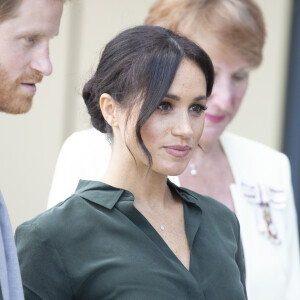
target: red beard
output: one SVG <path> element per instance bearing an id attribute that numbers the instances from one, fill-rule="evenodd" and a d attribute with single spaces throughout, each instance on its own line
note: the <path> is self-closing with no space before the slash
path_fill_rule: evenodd
<path id="1" fill-rule="evenodd" d="M 27 91 L 23 86 L 22 88 L 22 83 L 38 83 L 42 81 L 43 75 L 35 70 L 30 74 L 25 73 L 20 76 L 14 81 L 10 80 L 8 74 L 7 70 L 0 66 L 0 111 L 13 114 L 20 114 L 25 113 L 29 111 L 32 105 L 32 101 L 34 93 Z"/>

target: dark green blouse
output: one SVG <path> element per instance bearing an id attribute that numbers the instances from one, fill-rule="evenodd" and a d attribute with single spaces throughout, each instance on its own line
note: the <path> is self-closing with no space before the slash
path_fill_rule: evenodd
<path id="1" fill-rule="evenodd" d="M 157 232 L 133 205 L 134 196 L 129 192 L 98 182 L 80 180 L 75 194 L 60 204 L 18 227 L 16 231 L 16 241 L 26 299 L 60 300 L 79 299 L 89 300 L 93 299 L 156 300 L 183 299 L 204 300 L 246 300 L 244 258 L 240 239 L 239 224 L 235 215 L 223 205 L 210 198 L 176 186 L 168 181 L 169 187 L 183 199 L 186 232 L 191 252 L 189 271 L 184 267 Z"/>

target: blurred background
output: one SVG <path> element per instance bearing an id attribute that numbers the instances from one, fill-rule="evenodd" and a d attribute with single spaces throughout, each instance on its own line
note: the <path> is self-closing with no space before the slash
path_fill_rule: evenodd
<path id="1" fill-rule="evenodd" d="M 50 49 L 54 71 L 50 77 L 43 80 L 34 99 L 33 109 L 27 114 L 16 116 L 2 113 L 0 117 L 0 167 L 0 188 L 6 201 L 14 230 L 21 223 L 35 216 L 45 210 L 56 161 L 60 148 L 64 141 L 72 132 L 90 127 L 90 122 L 81 95 L 83 85 L 89 78 L 97 64 L 100 53 L 104 45 L 120 31 L 131 26 L 142 24 L 149 8 L 155 0 L 73 0 L 65 5 L 59 36 L 53 40 Z M 293 0 L 256 0 L 264 13 L 267 30 L 267 37 L 262 65 L 256 70 L 252 72 L 248 91 L 238 115 L 230 126 L 231 131 L 263 143 L 277 149 L 289 151 L 293 148 L 289 143 L 286 132 L 291 132 L 294 125 L 286 125 L 285 121 L 294 110 L 286 110 L 288 92 L 292 91 L 288 78 L 292 76 L 290 59 L 292 35 L 294 6 Z"/>

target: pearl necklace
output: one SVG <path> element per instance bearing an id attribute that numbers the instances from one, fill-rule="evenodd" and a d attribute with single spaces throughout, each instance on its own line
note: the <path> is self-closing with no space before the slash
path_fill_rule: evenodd
<path id="1" fill-rule="evenodd" d="M 165 229 L 164 225 L 160 225 L 160 229 L 164 231 Z"/>

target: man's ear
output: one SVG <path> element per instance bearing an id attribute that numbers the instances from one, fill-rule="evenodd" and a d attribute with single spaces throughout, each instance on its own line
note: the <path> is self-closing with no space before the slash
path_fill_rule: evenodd
<path id="1" fill-rule="evenodd" d="M 117 106 L 115 101 L 112 97 L 112 96 L 106 93 L 103 93 L 100 98 L 99 102 L 102 113 L 103 116 L 107 123 L 112 127 L 118 126 L 118 122 L 116 110 L 117 110 Z"/>

